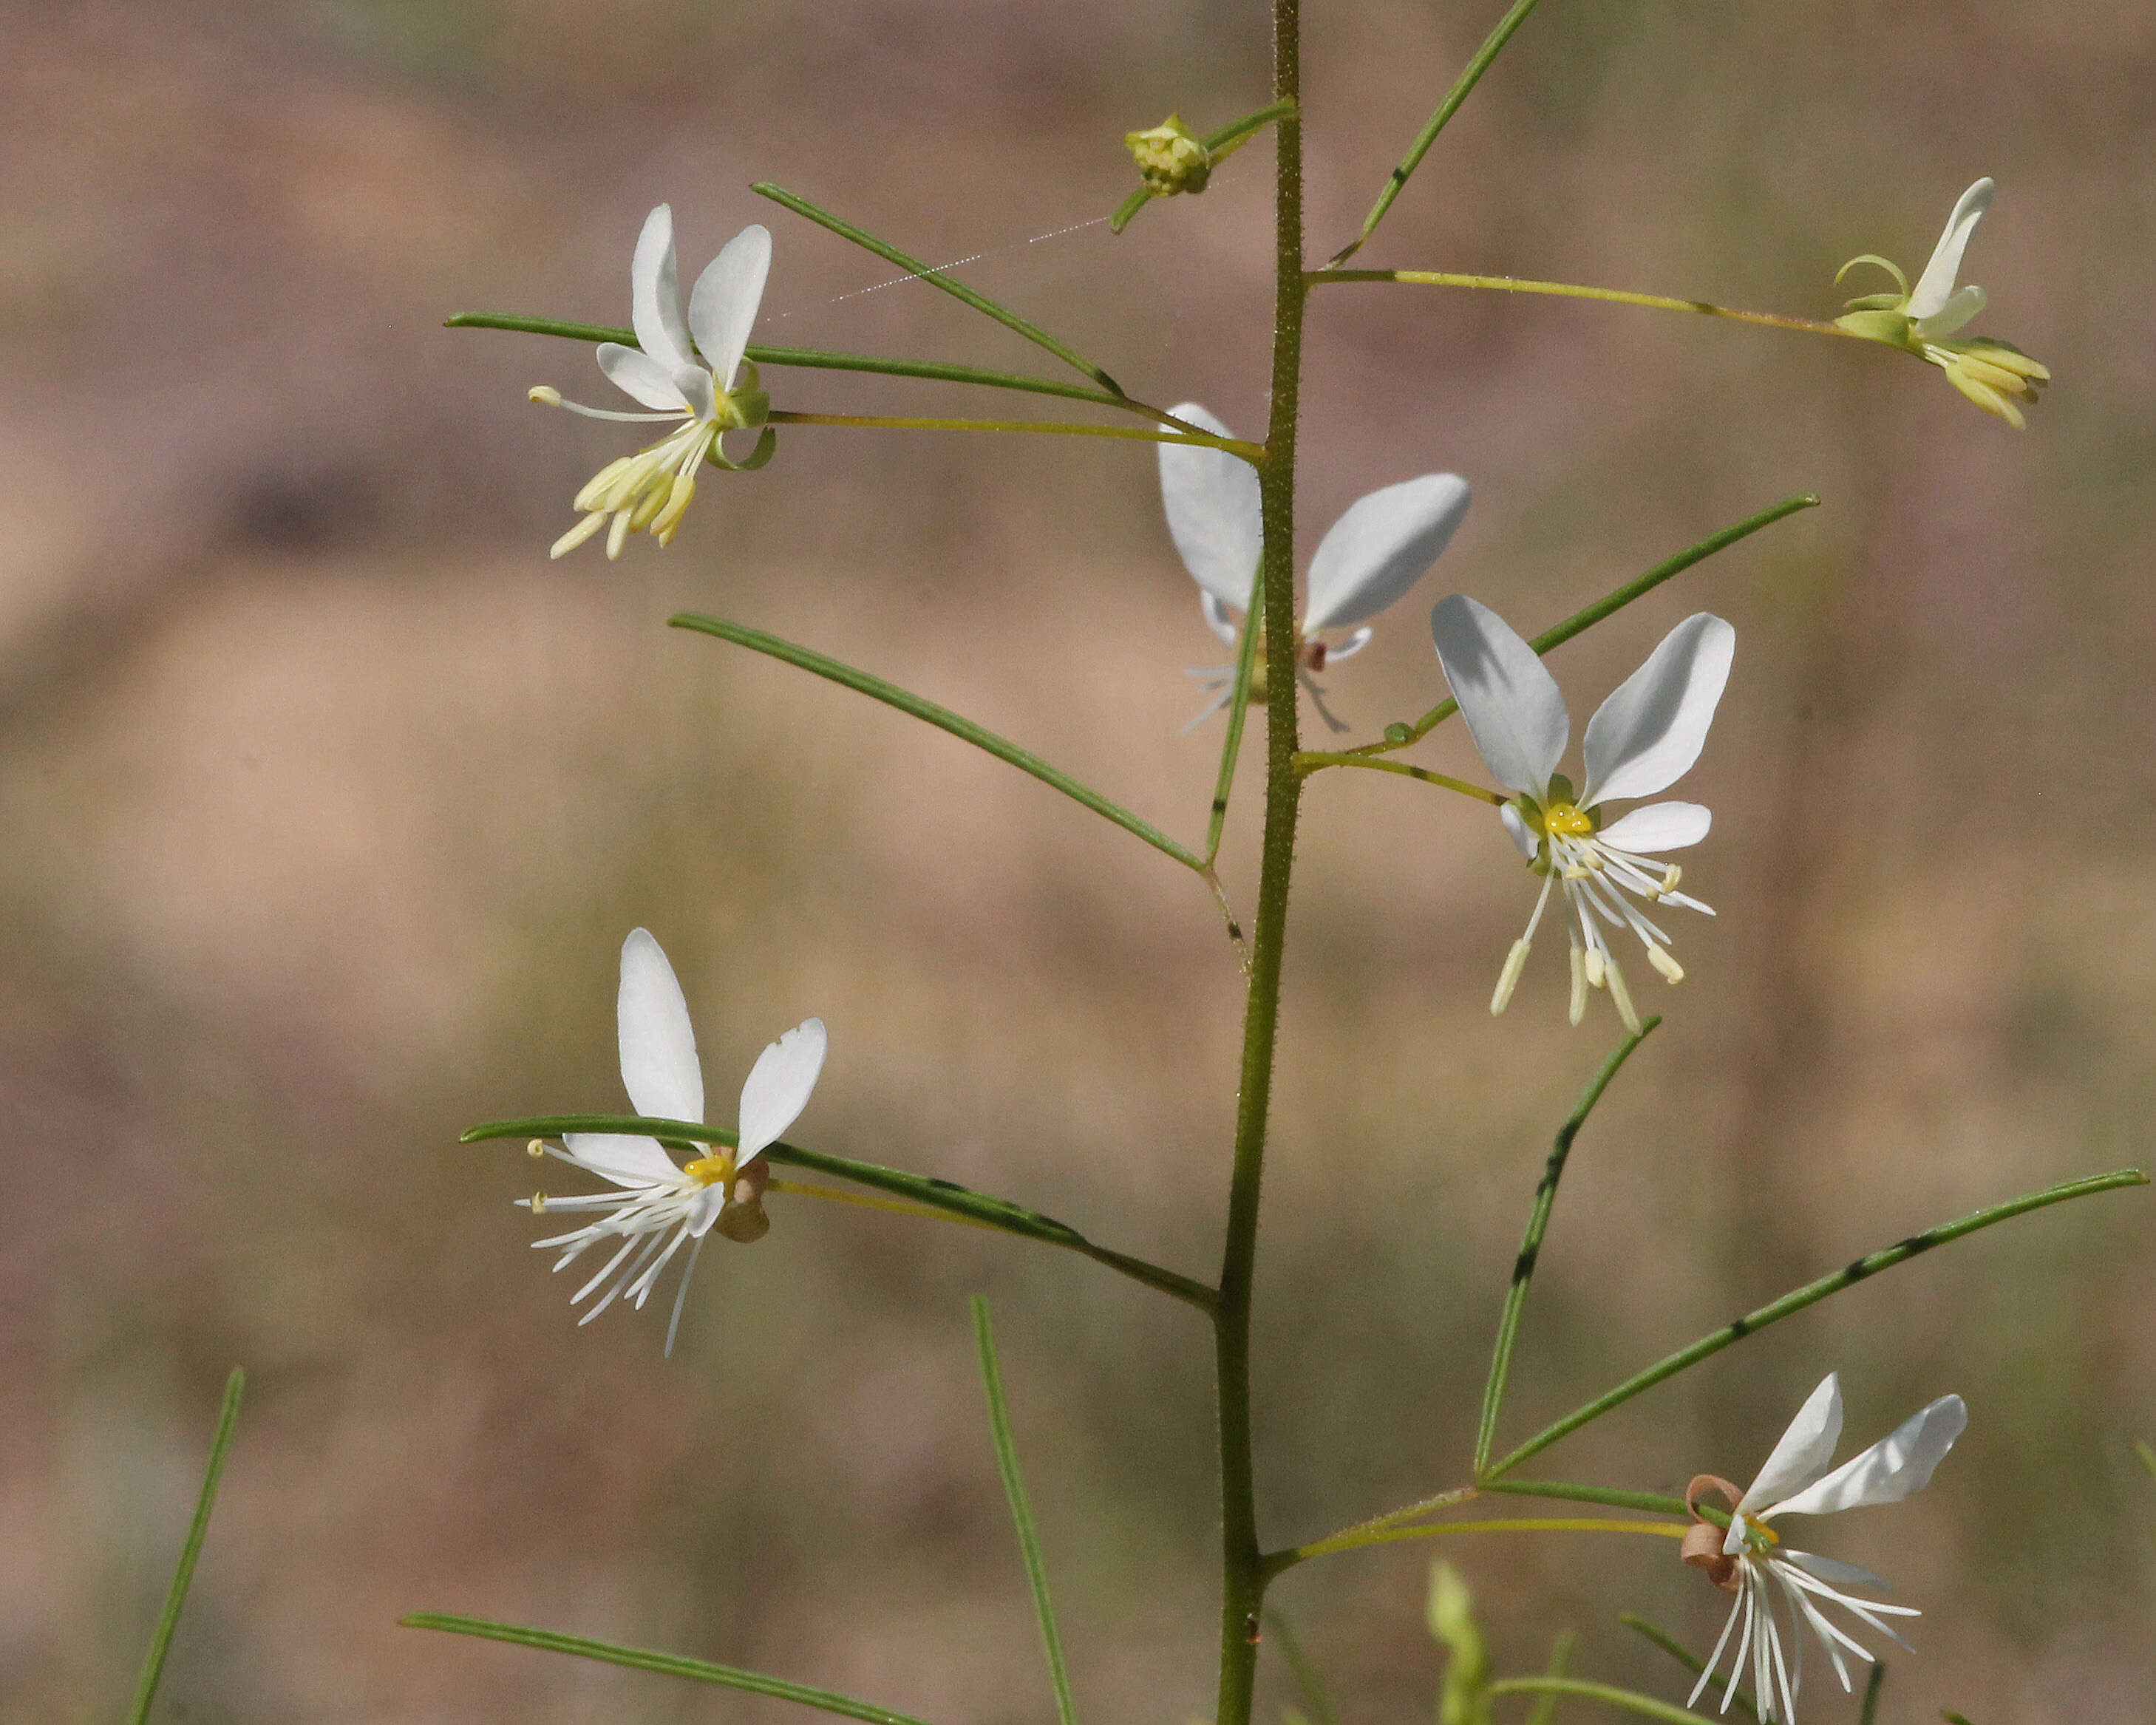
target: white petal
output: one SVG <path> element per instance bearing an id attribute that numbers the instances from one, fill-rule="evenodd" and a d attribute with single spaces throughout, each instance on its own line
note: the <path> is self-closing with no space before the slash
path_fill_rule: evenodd
<path id="1" fill-rule="evenodd" d="M 1389 486 L 1360 499 L 1327 531 L 1310 564 L 1305 633 L 1352 626 L 1378 614 L 1408 593 L 1442 552 L 1466 514 L 1470 501 L 1469 483 L 1456 475 L 1437 473 Z"/>
<path id="2" fill-rule="evenodd" d="M 1837 1373 L 1830 1373 L 1814 1391 L 1786 1430 L 1738 1506 L 1740 1512 L 1755 1515 L 1762 1505 L 1783 1499 L 1818 1480 L 1828 1469 L 1843 1425 L 1843 1408 Z"/>
<path id="3" fill-rule="evenodd" d="M 624 942 L 618 1008 L 619 1051 L 624 1083 L 637 1111 L 644 1116 L 701 1122 L 703 1118 L 703 1087 L 693 1034 L 685 1000 L 675 975 L 658 942 L 648 932 L 639 927 Z"/>
<path id="4" fill-rule="evenodd" d="M 1531 647 L 1495 614 L 1467 596 L 1455 594 L 1440 602 L 1432 611 L 1431 632 L 1445 677 L 1480 752 L 1494 777 L 1511 789 L 1542 797 L 1563 756 L 1569 733 L 1568 715 L 1558 686 Z"/>
<path id="5" fill-rule="evenodd" d="M 1974 183 L 1958 199 L 1939 240 L 1904 309 L 1907 316 L 1916 319 L 1928 318 L 1943 307 L 1953 293 L 1964 251 L 1976 223 L 1989 207 L 1995 183 L 1988 176 Z"/>
<path id="6" fill-rule="evenodd" d="M 1733 659 L 1735 632 L 1724 620 L 1702 612 L 1684 620 L 1661 641 L 1641 667 L 1604 702 L 1589 722 L 1583 742 L 1587 780 L 1582 803 L 1650 795 L 1666 788 L 1695 763 L 1704 743 Z"/>
<path id="7" fill-rule="evenodd" d="M 1663 802 L 1635 809 L 1596 834 L 1598 839 L 1616 849 L 1637 854 L 1653 854 L 1689 846 L 1704 839 L 1711 827 L 1712 812 L 1702 805 L 1681 802 Z"/>
<path id="8" fill-rule="evenodd" d="M 712 1183 L 701 1189 L 690 1201 L 684 1225 L 689 1236 L 701 1240 L 722 1211 L 726 1194 L 726 1186 Z"/>
<path id="9" fill-rule="evenodd" d="M 772 241 L 768 230 L 760 224 L 750 224 L 732 239 L 701 275 L 691 291 L 688 321 L 706 362 L 726 390 L 731 389 L 759 309 L 771 259 Z"/>
<path id="10" fill-rule="evenodd" d="M 783 1035 L 762 1051 L 744 1084 L 741 1097 L 738 1163 L 743 1164 L 780 1137 L 799 1116 L 813 1092 L 826 1055 L 828 1042 L 825 1027 L 820 1019 L 812 1018 Z"/>
<path id="11" fill-rule="evenodd" d="M 1956 1394 L 1935 1400 L 1885 1438 L 1808 1488 L 1765 1512 L 1765 1515 L 1832 1513 L 1848 1508 L 1897 1502 L 1922 1489 L 1968 1423 L 1965 1403 Z"/>
<path id="12" fill-rule="evenodd" d="M 1774 1561 L 1794 1563 L 1822 1580 L 1839 1586 L 1858 1585 L 1891 1593 L 1891 1585 L 1882 1579 L 1861 1567 L 1784 1547 L 1774 1553 Z"/>
<path id="13" fill-rule="evenodd" d="M 653 408 L 686 411 L 689 406 L 670 368 L 645 352 L 619 343 L 601 343 L 597 351 L 598 363 L 610 380 L 635 399 Z"/>
<path id="14" fill-rule="evenodd" d="M 1157 446 L 1163 500 L 1171 536 L 1188 572 L 1204 591 L 1221 604 L 1241 613 L 1248 608 L 1263 544 L 1259 480 L 1251 465 L 1223 450 L 1163 443 Z M 1173 415 L 1224 439 L 1235 434 L 1202 406 L 1186 403 L 1170 410 Z"/>
<path id="15" fill-rule="evenodd" d="M 1913 327 L 1919 338 L 1933 339 L 1948 336 L 1970 321 L 1986 305 L 1989 298 L 1982 288 L 1972 285 L 1958 288 L 1938 310 L 1916 321 Z"/>
<path id="16" fill-rule="evenodd" d="M 1532 860 L 1538 850 L 1538 840 L 1517 809 L 1509 802 L 1498 808 L 1499 817 L 1508 835 L 1526 860 Z"/>
<path id="17" fill-rule="evenodd" d="M 690 364 L 680 368 L 675 374 L 675 381 L 690 411 L 697 419 L 708 421 L 714 416 L 716 410 L 715 382 L 712 374 L 699 365 Z"/>
<path id="18" fill-rule="evenodd" d="M 663 203 L 652 210 L 639 235 L 632 262 L 632 323 L 642 350 L 667 371 L 691 362 L 689 333 L 681 314 L 670 207 Z"/>
<path id="19" fill-rule="evenodd" d="M 679 1176 L 679 1167 L 655 1140 L 640 1136 L 578 1133 L 564 1135 L 563 1142 L 567 1160 L 620 1186 L 638 1187 L 671 1182 Z M 550 1208 L 557 1207 L 560 1200 L 550 1200 Z"/>

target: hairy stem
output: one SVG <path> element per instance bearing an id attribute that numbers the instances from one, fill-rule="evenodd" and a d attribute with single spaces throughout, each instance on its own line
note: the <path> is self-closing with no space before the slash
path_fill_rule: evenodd
<path id="1" fill-rule="evenodd" d="M 1214 1316 L 1223 1527 L 1223 1579 L 1217 1725 L 1249 1725 L 1267 1565 L 1258 1539 L 1253 1476 L 1250 1373 L 1250 1317 L 1262 1176 L 1278 1016 L 1283 948 L 1302 777 L 1295 768 L 1299 719 L 1292 630 L 1267 630 L 1265 799 L 1259 899 L 1254 923 L 1227 1231 Z M 1279 619 L 1294 616 L 1292 552 L 1301 348 L 1306 292 L 1302 254 L 1302 169 L 1300 112 L 1291 109 L 1276 126 L 1276 320 L 1266 454 L 1260 467 L 1263 533 L 1263 615 Z M 1272 0 L 1275 102 L 1299 100 L 1299 0 Z"/>
<path id="2" fill-rule="evenodd" d="M 1363 282 L 1458 287 L 1595 300 L 1653 309 L 1683 311 L 1799 331 L 1861 339 L 1833 322 L 1729 308 L 1706 301 L 1584 285 L 1509 277 L 1418 270 L 1330 270 L 1312 274 L 1312 284 Z"/>

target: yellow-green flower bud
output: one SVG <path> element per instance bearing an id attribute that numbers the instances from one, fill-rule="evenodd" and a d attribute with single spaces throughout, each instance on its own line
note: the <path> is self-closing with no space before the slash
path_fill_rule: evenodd
<path id="1" fill-rule="evenodd" d="M 1213 164 L 1210 153 L 1199 138 L 1174 113 L 1158 126 L 1147 130 L 1127 133 L 1124 140 L 1151 194 L 1158 198 L 1204 191 Z"/>
<path id="2" fill-rule="evenodd" d="M 1462 1576 L 1449 1563 L 1440 1558 L 1433 1564 L 1427 1610 L 1430 1630 L 1449 1652 L 1439 1711 L 1440 1725 L 1485 1725 L 1489 1715 L 1487 1690 L 1491 1676 L 1487 1653 L 1475 1619 L 1471 1594 Z"/>

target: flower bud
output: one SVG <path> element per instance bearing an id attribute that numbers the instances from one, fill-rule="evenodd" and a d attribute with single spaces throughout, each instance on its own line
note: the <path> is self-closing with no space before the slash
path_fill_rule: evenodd
<path id="1" fill-rule="evenodd" d="M 1202 193 L 1207 186 L 1213 159 L 1202 141 L 1173 113 L 1158 126 L 1145 131 L 1127 133 L 1124 140 L 1149 191 L 1156 197 Z"/>

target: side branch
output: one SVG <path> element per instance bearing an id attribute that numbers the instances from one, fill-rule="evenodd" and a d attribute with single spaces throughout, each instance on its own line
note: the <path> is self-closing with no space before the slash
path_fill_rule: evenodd
<path id="1" fill-rule="evenodd" d="M 1007 1234 L 1075 1251 L 1212 1316 L 1218 1299 L 1213 1288 L 1144 1260 L 1096 1245 L 1070 1225 L 1009 1200 L 972 1190 L 951 1181 L 802 1148 L 783 1141 L 773 1143 L 762 1153 L 773 1163 L 802 1168 L 891 1194 L 919 1206 Z M 459 1137 L 463 1144 L 508 1138 L 558 1137 L 565 1133 L 584 1132 L 643 1136 L 675 1142 L 737 1145 L 736 1132 L 701 1123 L 635 1116 L 578 1114 L 490 1122 L 468 1129 Z"/>
<path id="2" fill-rule="evenodd" d="M 1832 322 L 1733 309 L 1702 300 L 1641 294 L 1624 290 L 1510 277 L 1414 270 L 1357 270 L 1329 269 L 1312 272 L 1307 279 L 1312 287 L 1330 283 L 1383 282 L 1486 290 L 1594 300 L 1649 308 L 1692 313 L 1810 333 L 1863 339 Z"/>
<path id="3" fill-rule="evenodd" d="M 2138 1169 L 2128 1169 L 2074 1181 L 1993 1207 L 1926 1231 L 1860 1259 L 1738 1319 L 1661 1361 L 1537 1434 L 1488 1469 L 1481 1480 L 1486 1486 L 1545 1448 L 1646 1390 L 1751 1334 L 1850 1286 L 1938 1246 L 2014 1217 L 2083 1196 L 2149 1183 L 2148 1175 Z"/>
<path id="4" fill-rule="evenodd" d="M 880 429 L 973 431 L 1062 435 L 1197 444 L 1218 449 L 1254 463 L 1262 457 L 1262 446 L 1245 440 L 1219 438 L 1200 431 L 1150 430 L 1123 426 L 1104 426 L 1069 422 L 1002 421 L 966 418 L 850 415 L 773 410 L 767 418 L 770 424 Z"/>
<path id="5" fill-rule="evenodd" d="M 702 633 L 767 655 L 860 692 L 929 723 L 1014 766 L 1119 826 L 1202 876 L 1209 873 L 1206 861 L 1154 826 L 1029 752 L 949 710 L 875 675 L 760 630 L 701 614 L 684 613 L 670 619 L 670 626 Z"/>

